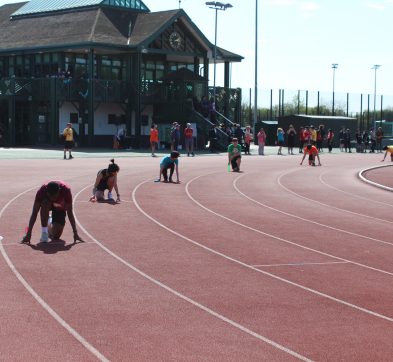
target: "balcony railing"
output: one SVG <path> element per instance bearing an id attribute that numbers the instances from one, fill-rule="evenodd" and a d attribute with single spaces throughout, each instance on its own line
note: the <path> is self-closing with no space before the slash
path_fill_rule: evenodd
<path id="1" fill-rule="evenodd" d="M 90 82 L 93 82 L 93 87 L 94 101 L 101 102 L 125 102 L 129 96 L 132 89 L 129 82 L 112 80 L 60 78 L 9 78 L 0 80 L 0 96 L 14 96 L 20 98 L 26 98 L 30 100 L 37 100 L 42 101 L 54 98 L 59 101 L 80 101 L 87 100 L 89 96 L 89 92 L 91 88 Z"/>

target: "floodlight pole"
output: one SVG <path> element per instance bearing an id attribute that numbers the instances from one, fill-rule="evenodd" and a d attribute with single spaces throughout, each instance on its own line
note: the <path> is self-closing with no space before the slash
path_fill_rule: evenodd
<path id="1" fill-rule="evenodd" d="M 255 70 L 254 97 L 254 118 L 253 116 L 254 123 L 254 127 L 256 126 L 257 120 L 258 104 L 257 106 L 258 100 L 258 49 L 258 0 L 256 0 L 255 3 Z"/>
<path id="2" fill-rule="evenodd" d="M 206 2 L 205 4 L 210 8 L 215 10 L 215 33 L 214 52 L 213 56 L 214 60 L 214 71 L 213 92 L 213 99 L 215 103 L 216 101 L 216 73 L 217 53 L 217 28 L 218 10 L 220 10 L 224 11 L 228 8 L 232 8 L 233 7 L 230 3 L 225 4 L 218 2 L 212 1 L 214 2 Z"/>
<path id="3" fill-rule="evenodd" d="M 333 73 L 333 85 L 332 102 L 332 116 L 336 115 L 335 114 L 335 71 L 338 67 L 338 65 L 337 63 L 333 63 L 332 65 Z"/>
<path id="4" fill-rule="evenodd" d="M 373 66 L 372 69 L 374 69 L 374 103 L 373 118 L 373 122 L 374 132 L 376 132 L 376 97 L 377 79 L 377 69 L 381 67 L 382 66 L 377 64 Z"/>

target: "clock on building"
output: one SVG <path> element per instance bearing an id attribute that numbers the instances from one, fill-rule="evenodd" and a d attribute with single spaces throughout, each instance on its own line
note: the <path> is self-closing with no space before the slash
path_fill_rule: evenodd
<path id="1" fill-rule="evenodd" d="M 181 47 L 182 41 L 180 34 L 174 31 L 174 32 L 171 33 L 169 37 L 169 42 L 170 46 L 174 49 L 178 49 Z"/>

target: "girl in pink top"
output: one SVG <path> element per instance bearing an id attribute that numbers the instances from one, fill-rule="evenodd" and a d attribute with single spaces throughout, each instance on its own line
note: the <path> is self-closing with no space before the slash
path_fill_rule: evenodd
<path id="1" fill-rule="evenodd" d="M 260 155 L 264 155 L 264 148 L 266 140 L 266 134 L 263 128 L 261 128 L 257 135 L 259 148 L 258 149 L 258 154 Z"/>

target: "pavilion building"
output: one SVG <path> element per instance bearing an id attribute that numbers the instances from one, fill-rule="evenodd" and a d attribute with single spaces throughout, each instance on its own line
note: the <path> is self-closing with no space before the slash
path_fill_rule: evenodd
<path id="1" fill-rule="evenodd" d="M 209 73 L 209 64 L 214 62 L 214 47 L 182 9 L 153 12 L 140 0 L 32 0 L 28 2 L 9 4 L 0 7 L 0 126 L 8 146 L 55 145 L 59 143 L 59 135 L 70 121 L 79 134 L 79 142 L 85 146 L 111 146 L 111 139 L 119 126 L 125 127 L 132 147 L 146 146 L 151 122 L 167 128 L 174 121 L 184 124 L 189 121 L 194 122 L 202 134 L 206 129 L 205 119 L 193 107 L 205 96 L 211 99 L 212 89 L 208 87 Z M 224 86 L 216 88 L 217 104 L 221 113 L 233 122 L 240 122 L 241 93 L 239 89 L 230 89 L 230 63 L 243 60 L 241 56 L 217 47 L 216 63 L 224 63 Z M 167 130 L 163 128 L 162 138 L 167 137 Z"/>

